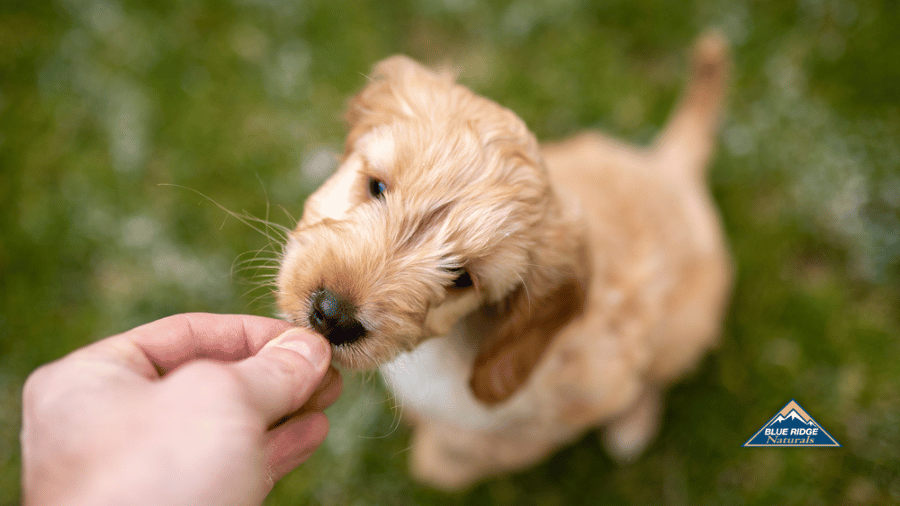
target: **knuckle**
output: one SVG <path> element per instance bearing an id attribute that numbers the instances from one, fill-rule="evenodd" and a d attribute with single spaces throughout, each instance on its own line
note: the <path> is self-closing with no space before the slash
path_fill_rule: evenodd
<path id="1" fill-rule="evenodd" d="M 46 365 L 35 370 L 27 377 L 23 387 L 23 401 L 27 401 L 33 399 L 40 393 L 48 373 Z"/>
<path id="2" fill-rule="evenodd" d="M 23 415 L 34 414 L 38 416 L 60 408 L 59 400 L 65 397 L 64 390 L 71 388 L 71 381 L 56 381 L 58 364 L 47 364 L 37 369 L 30 374 L 23 385 L 22 398 Z"/>

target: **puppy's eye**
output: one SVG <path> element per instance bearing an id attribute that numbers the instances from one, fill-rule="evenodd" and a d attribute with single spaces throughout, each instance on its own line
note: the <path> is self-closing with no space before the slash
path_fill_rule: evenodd
<path id="1" fill-rule="evenodd" d="M 456 277 L 453 282 L 454 288 L 464 288 L 471 287 L 473 284 L 472 278 L 467 270 L 463 268 L 460 268 L 451 270 L 452 273 L 456 275 Z"/>
<path id="2" fill-rule="evenodd" d="M 383 198 L 385 192 L 387 188 L 385 183 L 379 179 L 373 178 L 368 178 L 368 191 L 370 195 L 374 198 Z"/>

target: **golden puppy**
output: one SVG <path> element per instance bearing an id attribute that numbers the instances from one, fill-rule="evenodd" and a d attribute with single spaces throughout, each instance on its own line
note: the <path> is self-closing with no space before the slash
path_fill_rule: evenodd
<path id="1" fill-rule="evenodd" d="M 282 314 L 296 324 L 317 330 L 332 342 L 337 363 L 355 369 L 380 367 L 414 425 L 412 472 L 421 479 L 444 489 L 459 489 L 487 476 L 526 467 L 595 427 L 602 427 L 610 454 L 625 462 L 639 454 L 655 433 L 663 388 L 692 367 L 717 338 L 730 286 L 731 266 L 722 230 L 703 180 L 719 118 L 727 66 L 726 46 L 721 36 L 707 35 L 696 44 L 691 80 L 681 104 L 657 142 L 647 151 L 629 147 L 592 132 L 542 147 L 517 115 L 455 83 L 452 75 L 430 71 L 404 56 L 395 56 L 377 64 L 371 81 L 348 105 L 350 130 L 340 168 L 306 202 L 303 217 L 288 239 L 278 280 L 278 300 Z"/>

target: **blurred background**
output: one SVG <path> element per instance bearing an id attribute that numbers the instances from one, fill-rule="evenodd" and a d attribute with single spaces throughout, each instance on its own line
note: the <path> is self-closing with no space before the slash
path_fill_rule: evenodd
<path id="1" fill-rule="evenodd" d="M 345 396 L 330 410 L 333 432 L 309 463 L 277 485 L 266 504 L 386 505 L 391 504 L 673 504 L 895 504 L 900 501 L 900 46 L 897 37 L 900 9 L 896 0 L 666 0 L 552 1 L 400 0 L 391 2 L 244 0 L 58 0 L 53 2 L 5 0 L 0 5 L 0 504 L 18 503 L 20 388 L 30 370 L 91 341 L 176 312 L 197 311 L 275 315 L 268 274 L 279 249 L 279 237 L 261 223 L 242 223 L 233 212 L 292 227 L 306 196 L 331 172 L 345 132 L 340 113 L 377 60 L 400 51 L 430 64 L 454 63 L 464 84 L 517 112 L 541 139 L 558 139 L 586 128 L 598 128 L 631 142 L 648 143 L 659 130 L 683 86 L 689 45 L 706 26 L 719 26 L 734 45 L 732 95 L 710 179 L 737 260 L 738 280 L 721 347 L 670 393 L 661 434 L 639 461 L 625 468 L 612 463 L 593 433 L 531 470 L 483 484 L 461 495 L 444 495 L 415 484 L 406 473 L 409 434 L 376 375 L 347 375 Z M 844 446 L 836 449 L 741 448 L 742 444 L 793 397 Z"/>

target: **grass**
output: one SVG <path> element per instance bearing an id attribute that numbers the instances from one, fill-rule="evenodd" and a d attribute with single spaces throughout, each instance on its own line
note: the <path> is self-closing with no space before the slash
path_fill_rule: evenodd
<path id="1" fill-rule="evenodd" d="M 408 437 L 379 382 L 370 376 L 347 377 L 347 393 L 331 411 L 333 433 L 311 461 L 279 483 L 266 504 L 892 504 L 900 501 L 900 201 L 900 47 L 895 43 L 900 7 L 892 0 L 804 0 L 793 2 L 633 0 L 481 3 L 471 0 L 373 2 L 244 0 L 175 2 L 58 0 L 52 3 L 11 0 L 0 5 L 0 501 L 18 503 L 19 390 L 29 370 L 93 340 L 178 311 L 273 313 L 268 287 L 255 270 L 278 250 L 277 243 L 237 221 L 208 200 L 173 184 L 201 192 L 228 209 L 291 225 L 306 195 L 328 174 L 328 150 L 340 152 L 344 129 L 339 112 L 376 60 L 399 51 L 430 63 L 453 62 L 463 69 L 461 81 L 520 114 L 541 139 L 559 138 L 585 128 L 599 128 L 633 142 L 646 143 L 657 133 L 680 90 L 690 41 L 708 25 L 721 26 L 734 45 L 733 93 L 711 179 L 737 261 L 739 277 L 721 348 L 670 393 L 662 433 L 642 459 L 626 468 L 612 464 L 593 433 L 532 470 L 484 484 L 462 495 L 444 495 L 412 483 L 406 472 Z M 837 449 L 742 449 L 740 445 L 792 397 L 844 446 Z"/>

